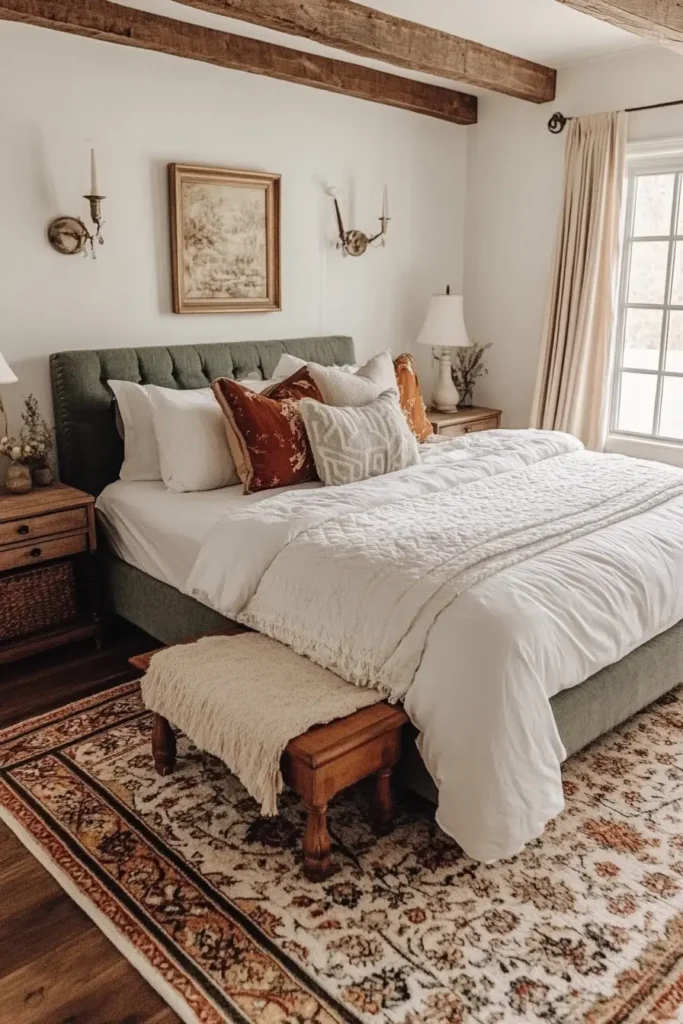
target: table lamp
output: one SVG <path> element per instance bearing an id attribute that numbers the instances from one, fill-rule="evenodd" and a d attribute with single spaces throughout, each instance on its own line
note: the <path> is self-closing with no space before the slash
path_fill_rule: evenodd
<path id="1" fill-rule="evenodd" d="M 0 352 L 0 384 L 17 382 L 17 378 Z M 7 420 L 1 396 L 0 397 L 0 437 L 7 436 L 8 428 Z"/>
<path id="2" fill-rule="evenodd" d="M 452 365 L 450 347 L 470 347 L 472 343 L 468 336 L 464 320 L 463 297 L 459 295 L 452 295 L 448 286 L 445 295 L 436 295 L 432 297 L 425 321 L 418 339 L 419 344 L 429 345 L 433 349 L 441 349 L 439 360 L 439 376 L 432 400 L 432 406 L 436 411 L 448 413 L 456 411 L 460 397 L 452 379 Z"/>

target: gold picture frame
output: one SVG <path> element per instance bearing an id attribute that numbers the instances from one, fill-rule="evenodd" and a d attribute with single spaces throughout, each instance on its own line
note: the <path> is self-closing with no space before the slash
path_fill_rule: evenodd
<path id="1" fill-rule="evenodd" d="M 280 251 L 280 175 L 268 173 L 178 164 L 168 164 L 169 182 L 173 308 L 175 313 L 267 312 L 281 310 Z"/>

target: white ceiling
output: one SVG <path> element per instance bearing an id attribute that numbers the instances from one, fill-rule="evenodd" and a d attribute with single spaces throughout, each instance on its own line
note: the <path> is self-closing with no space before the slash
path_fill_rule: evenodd
<path id="1" fill-rule="evenodd" d="M 638 37 L 575 11 L 553 0 L 373 0 L 368 6 L 459 35 L 528 59 L 555 66 L 598 56 L 639 45 Z"/>
<path id="2" fill-rule="evenodd" d="M 597 57 L 645 44 L 644 40 L 575 11 L 553 0 L 373 0 L 368 6 L 459 35 L 528 59 L 556 67 L 578 61 Z M 215 28 L 377 68 L 401 75 L 456 88 L 455 83 L 358 57 L 345 51 L 337 51 L 304 38 L 286 35 L 241 21 L 207 13 L 171 0 L 115 0 L 123 5 Z M 465 91 L 481 92 L 465 85 Z"/>

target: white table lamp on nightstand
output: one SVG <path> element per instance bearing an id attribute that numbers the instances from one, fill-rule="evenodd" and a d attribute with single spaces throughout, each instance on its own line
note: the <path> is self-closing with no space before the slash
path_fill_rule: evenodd
<path id="1" fill-rule="evenodd" d="M 429 346 L 433 349 L 441 349 L 439 360 L 439 376 L 432 400 L 432 405 L 435 410 L 441 412 L 456 412 L 460 397 L 452 379 L 452 363 L 449 349 L 455 347 L 470 347 L 472 343 L 468 336 L 464 320 L 463 305 L 463 296 L 451 295 L 449 286 L 445 295 L 437 295 L 432 297 L 425 321 L 417 342 Z"/>
<path id="2" fill-rule="evenodd" d="M 13 383 L 17 381 L 17 377 L 13 372 L 0 351 L 0 384 Z M 6 436 L 8 428 L 6 416 L 0 394 L 0 437 Z"/>

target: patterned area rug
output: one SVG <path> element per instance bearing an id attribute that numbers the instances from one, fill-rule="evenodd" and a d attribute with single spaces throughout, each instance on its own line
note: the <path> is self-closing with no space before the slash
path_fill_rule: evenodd
<path id="1" fill-rule="evenodd" d="M 298 800 L 284 795 L 280 819 L 260 819 L 255 804 L 222 764 L 180 740 L 178 769 L 164 780 L 155 774 L 150 754 L 150 720 L 134 683 L 0 732 L 0 813 L 24 842 L 186 1021 L 285 1024 L 368 1022 L 380 1024 L 484 1024 L 522 1022 L 636 1024 L 683 1020 L 683 687 L 567 763 L 565 774 L 567 809 L 522 856 L 490 866 L 474 865 L 435 825 L 426 804 L 401 802 L 395 832 L 379 840 L 371 833 L 362 791 L 340 797 L 331 811 L 331 829 L 342 871 L 323 886 L 306 882 L 299 867 L 304 815 Z"/>

